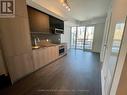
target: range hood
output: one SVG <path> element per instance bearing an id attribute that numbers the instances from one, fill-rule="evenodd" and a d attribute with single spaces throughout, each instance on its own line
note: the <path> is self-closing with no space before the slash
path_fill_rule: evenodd
<path id="1" fill-rule="evenodd" d="M 54 33 L 57 34 L 64 34 L 64 30 L 62 29 L 55 28 L 55 29 Z"/>

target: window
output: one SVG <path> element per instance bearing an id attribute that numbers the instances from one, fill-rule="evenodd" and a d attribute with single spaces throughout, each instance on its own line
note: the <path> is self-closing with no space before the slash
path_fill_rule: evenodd
<path id="1" fill-rule="evenodd" d="M 71 32 L 71 48 L 79 49 L 86 50 L 92 50 L 93 43 L 94 33 L 94 26 L 84 27 L 86 26 L 82 26 L 78 27 L 72 27 Z"/>

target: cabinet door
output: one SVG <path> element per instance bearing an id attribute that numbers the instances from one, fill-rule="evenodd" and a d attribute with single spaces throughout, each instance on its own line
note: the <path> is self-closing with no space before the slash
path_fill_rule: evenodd
<path id="1" fill-rule="evenodd" d="M 48 58 L 49 56 L 48 52 L 48 48 L 45 48 L 44 51 L 44 63 L 45 65 L 49 63 L 49 58 Z"/>
<path id="2" fill-rule="evenodd" d="M 51 56 L 52 54 L 52 61 L 56 60 L 59 56 L 59 47 L 57 46 L 53 46 L 51 49 L 51 54 L 52 52 Z"/>
<path id="3" fill-rule="evenodd" d="M 46 50 L 47 49 L 43 48 L 39 50 L 39 67 L 44 67 L 42 66 L 46 65 L 46 55 L 45 57 Z"/>
<path id="4" fill-rule="evenodd" d="M 55 46 L 51 47 L 51 61 L 54 61 L 55 59 L 55 52 L 54 54 L 55 50 L 55 47 L 53 47 Z"/>
<path id="5" fill-rule="evenodd" d="M 56 58 L 60 57 L 59 56 L 59 46 L 56 46 Z"/>
<path id="6" fill-rule="evenodd" d="M 51 47 L 51 57 L 52 55 L 51 60 L 54 61 L 55 59 L 55 47 Z"/>
<path id="7" fill-rule="evenodd" d="M 55 60 L 55 57 L 54 52 L 55 48 L 53 47 L 49 47 L 47 48 L 48 56 L 48 63 L 53 62 L 51 61 Z"/>
<path id="8" fill-rule="evenodd" d="M 59 47 L 57 46 L 55 46 L 53 51 L 54 59 L 55 61 L 59 56 Z"/>
<path id="9" fill-rule="evenodd" d="M 29 18 L 30 28 L 31 32 L 41 32 L 45 34 L 49 33 L 49 16 L 48 15 L 44 13 L 39 11 L 39 10 L 29 7 L 28 8 L 28 14 Z"/>
<path id="10" fill-rule="evenodd" d="M 63 29 L 64 31 L 64 21 L 61 20 L 52 16 L 49 16 L 50 28 L 54 28 Z"/>
<path id="11" fill-rule="evenodd" d="M 39 67 L 38 63 L 39 65 L 40 61 L 39 63 L 39 54 L 38 50 L 33 50 L 33 59 L 34 67 L 34 71 L 38 69 Z"/>
<path id="12" fill-rule="evenodd" d="M 34 50 L 33 53 L 34 66 L 35 70 L 36 70 L 42 67 L 48 63 L 47 60 L 49 60 L 45 58 L 48 57 L 47 54 L 47 49 L 45 48 L 40 48 L 42 49 Z"/>
<path id="13" fill-rule="evenodd" d="M 20 18 L 16 16 L 14 19 L 0 19 L 0 26 L 1 32 L 0 30 L 1 34 L 0 33 L 1 37 L 1 42 L 3 47 L 4 55 L 6 56 L 10 56 L 21 55 L 28 52 L 32 52 L 31 45 L 30 35 L 28 23 L 28 19 L 22 18 Z"/>
<path id="14" fill-rule="evenodd" d="M 17 56 L 15 56 L 7 57 L 6 61 L 7 59 L 7 65 L 9 73 L 9 74 L 11 78 L 12 83 L 13 83 L 23 77 L 27 75 L 32 72 L 33 72 L 34 69 L 33 68 L 32 54 L 30 53 L 25 53 L 25 54 Z"/>
<path id="15" fill-rule="evenodd" d="M 48 47 L 47 49 L 48 51 L 47 50 L 48 53 L 48 57 L 47 55 L 48 59 L 48 63 L 50 63 L 52 60 L 52 47 Z"/>

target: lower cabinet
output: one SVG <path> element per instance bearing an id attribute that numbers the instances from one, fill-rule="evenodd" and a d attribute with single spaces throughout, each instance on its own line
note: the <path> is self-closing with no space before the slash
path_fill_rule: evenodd
<path id="1" fill-rule="evenodd" d="M 34 66 L 34 70 L 37 70 L 39 67 L 38 63 L 39 65 L 39 50 L 33 50 L 33 60 Z"/>
<path id="2" fill-rule="evenodd" d="M 59 57 L 59 47 L 57 46 L 53 46 L 51 47 L 42 48 L 34 50 L 33 51 L 33 56 L 34 66 L 34 70 L 36 70 L 51 62 L 55 60 Z"/>
<path id="3" fill-rule="evenodd" d="M 57 46 L 51 46 L 53 47 L 49 47 L 47 48 L 48 54 L 48 63 L 49 63 L 55 60 L 59 57 L 59 53 L 58 55 L 59 51 L 59 47 Z"/>
<path id="4" fill-rule="evenodd" d="M 46 61 L 46 55 L 47 49 L 45 48 L 39 48 L 41 49 L 33 50 L 33 58 L 34 66 L 34 70 L 36 70 L 42 67 L 42 66 L 46 65 L 47 61 L 46 63 L 47 59 Z"/>
<path id="5" fill-rule="evenodd" d="M 27 75 L 34 71 L 33 64 L 32 53 L 30 52 L 31 53 L 26 53 L 21 55 L 13 56 L 6 57 L 8 58 L 6 60 L 7 66 L 9 73 L 12 83 L 13 83 L 18 80 Z"/>
<path id="6" fill-rule="evenodd" d="M 52 62 L 52 47 L 47 47 L 47 59 L 48 63 Z"/>
<path id="7" fill-rule="evenodd" d="M 6 57 L 7 69 L 8 67 L 9 74 L 11 78 L 12 83 L 13 83 L 27 75 L 37 70 L 47 64 L 57 59 L 58 57 L 59 59 L 59 46 L 53 46 L 51 47 L 47 47 L 33 50 L 32 52 L 28 52 L 21 55 L 11 56 Z"/>
<path id="8" fill-rule="evenodd" d="M 57 47 L 54 47 L 54 53 L 53 51 L 54 59 L 60 58 L 59 57 L 59 46 L 55 46 Z"/>

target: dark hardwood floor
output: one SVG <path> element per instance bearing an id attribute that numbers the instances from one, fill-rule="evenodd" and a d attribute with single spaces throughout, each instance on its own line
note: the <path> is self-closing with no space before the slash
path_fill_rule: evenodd
<path id="1" fill-rule="evenodd" d="M 70 50 L 68 53 L 68 55 L 63 57 L 52 63 L 32 74 L 19 81 L 12 86 L 1 91 L 0 90 L 0 95 L 101 95 L 101 80 L 100 73 L 101 64 L 99 61 L 99 54 L 88 52 L 84 52 L 80 50 Z"/>

